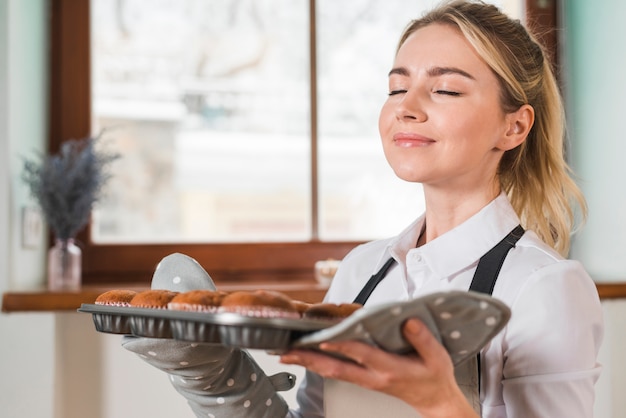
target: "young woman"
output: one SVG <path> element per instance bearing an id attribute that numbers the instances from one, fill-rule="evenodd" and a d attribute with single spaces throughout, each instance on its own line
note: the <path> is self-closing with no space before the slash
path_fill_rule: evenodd
<path id="1" fill-rule="evenodd" d="M 601 311 L 595 287 L 579 263 L 561 258 L 567 253 L 574 214 L 570 204 L 577 203 L 584 213 L 584 200 L 569 175 L 563 156 L 564 118 L 558 90 L 548 60 L 540 46 L 519 23 L 504 16 L 494 6 L 454 1 L 411 23 L 403 35 L 389 77 L 389 97 L 381 112 L 379 124 L 386 158 L 400 179 L 422 183 L 427 211 L 395 239 L 370 243 L 356 249 L 344 259 L 326 299 L 332 302 L 354 299 L 369 276 L 391 256 L 397 263 L 367 301 L 404 300 L 439 290 L 468 289 L 480 259 L 520 223 L 527 230 L 507 255 L 492 293 L 512 308 L 511 322 L 481 353 L 480 409 L 474 412 L 456 383 L 451 363 L 442 348 L 417 320 L 407 322 L 404 333 L 421 357 L 415 358 L 394 356 L 357 342 L 328 344 L 325 348 L 356 360 L 356 364 L 311 352 L 293 352 L 282 357 L 284 363 L 300 364 L 323 376 L 343 380 L 398 397 L 424 416 L 472 417 L 481 412 L 483 417 L 592 417 L 595 381 L 600 374 L 596 359 L 602 333 Z M 309 392 L 321 390 L 313 385 Z"/>
<path id="2" fill-rule="evenodd" d="M 356 341 L 323 344 L 321 349 L 347 357 L 349 361 L 317 351 L 295 350 L 281 356 L 282 363 L 302 365 L 308 369 L 306 380 L 299 389 L 300 410 L 290 412 L 275 394 L 276 382 L 261 382 L 255 373 L 255 383 L 229 390 L 239 380 L 229 377 L 241 370 L 254 370 L 255 365 L 236 350 L 203 353 L 213 362 L 220 357 L 219 370 L 193 374 L 202 383 L 190 388 L 189 362 L 184 372 L 167 362 L 157 365 L 176 375 L 186 374 L 185 382 L 174 385 L 188 397 L 198 416 L 256 416 L 279 417 L 417 416 L 426 417 L 589 417 L 593 416 L 594 385 L 601 371 L 596 361 L 603 329 L 599 299 L 592 280 L 578 262 L 565 259 L 577 205 L 584 217 L 586 203 L 571 178 L 563 155 L 564 121 L 562 104 L 550 64 L 542 48 L 519 22 L 509 19 L 495 7 L 476 2 L 456 1 L 444 4 L 409 25 L 402 37 L 389 76 L 389 96 L 380 113 L 379 127 L 386 159 L 400 179 L 423 184 L 426 212 L 395 238 L 367 243 L 353 250 L 342 262 L 326 298 L 328 302 L 353 302 L 368 280 L 390 259 L 390 269 L 364 302 L 368 305 L 410 299 L 438 291 L 470 289 L 486 259 L 502 240 L 510 244 L 490 278 L 492 294 L 510 307 L 512 315 L 506 327 L 481 350 L 479 367 L 454 368 L 446 350 L 417 318 L 405 322 L 403 333 L 419 355 L 396 355 Z M 129 342 L 126 348 L 145 353 L 148 346 Z M 252 391 L 264 391 L 265 403 L 254 401 Z M 209 361 L 193 363 L 199 370 Z"/>

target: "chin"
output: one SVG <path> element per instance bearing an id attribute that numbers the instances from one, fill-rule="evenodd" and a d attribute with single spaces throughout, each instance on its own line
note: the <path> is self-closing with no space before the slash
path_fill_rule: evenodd
<path id="1" fill-rule="evenodd" d="M 424 176 L 420 173 L 415 172 L 415 170 L 401 169 L 394 169 L 394 172 L 398 178 L 404 181 L 414 183 L 421 183 L 425 180 Z"/>
<path id="2" fill-rule="evenodd" d="M 429 167 L 428 162 L 423 161 L 423 158 L 407 158 L 409 157 L 406 153 L 396 154 L 390 152 L 384 154 L 389 165 L 392 169 L 397 177 L 405 181 L 421 183 L 426 178 L 426 174 L 423 169 Z"/>

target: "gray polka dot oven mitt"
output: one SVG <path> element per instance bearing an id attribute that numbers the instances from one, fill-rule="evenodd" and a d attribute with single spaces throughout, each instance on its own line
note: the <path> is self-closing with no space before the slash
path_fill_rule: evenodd
<path id="1" fill-rule="evenodd" d="M 240 416 L 273 418 L 286 416 L 288 409 L 287 404 L 277 392 L 290 389 L 295 385 L 295 377 L 288 373 L 280 373 L 271 377 L 266 375 L 254 360 L 245 351 L 216 344 L 194 343 L 165 339 L 124 336 L 121 345 L 126 349 L 137 354 L 149 364 L 167 373 L 174 388 L 186 398 L 191 408 L 197 417 L 236 417 Z M 209 275 L 196 260 L 183 254 L 174 253 L 161 260 L 153 275 L 151 288 L 182 292 L 198 289 L 206 289 L 215 290 L 215 285 Z"/>
<path id="2" fill-rule="evenodd" d="M 478 353 L 506 324 L 510 318 L 510 309 L 502 302 L 488 295 L 471 291 L 450 291 L 435 293 L 404 302 L 397 302 L 368 307 L 357 311 L 339 324 L 302 337 L 295 343 L 295 347 L 315 349 L 320 343 L 327 341 L 360 340 L 379 347 L 387 351 L 402 354 L 414 351 L 413 347 L 402 336 L 402 324 L 409 318 L 419 318 L 447 350 L 455 366 Z"/>

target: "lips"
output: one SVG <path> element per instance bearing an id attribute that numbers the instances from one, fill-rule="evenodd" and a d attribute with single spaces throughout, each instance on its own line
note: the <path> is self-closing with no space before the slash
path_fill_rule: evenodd
<path id="1" fill-rule="evenodd" d="M 420 135 L 413 133 L 401 132 L 393 135 L 393 140 L 396 145 L 402 147 L 417 147 L 426 146 L 435 143 L 436 141 L 430 138 Z"/>

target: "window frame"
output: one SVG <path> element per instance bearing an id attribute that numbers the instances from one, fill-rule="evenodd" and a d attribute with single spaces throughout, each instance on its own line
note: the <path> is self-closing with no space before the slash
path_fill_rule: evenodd
<path id="1" fill-rule="evenodd" d="M 184 253 L 194 258 L 219 282 L 279 281 L 283 282 L 313 280 L 314 265 L 316 261 L 330 258 L 341 259 L 361 241 L 323 242 L 318 239 L 317 194 L 317 127 L 315 25 L 315 0 L 309 0 L 310 19 L 311 113 L 312 237 L 309 242 L 200 244 L 177 243 L 159 244 L 97 244 L 91 241 L 89 225 L 76 237 L 83 250 L 83 284 L 138 282 L 149 281 L 156 265 L 160 259 L 174 252 Z M 64 140 L 88 137 L 91 133 L 90 38 L 90 0 L 52 0 L 50 11 L 50 67 L 49 124 L 48 147 L 51 152 L 57 152 Z M 546 1 L 525 0 L 527 20 L 535 27 L 539 27 L 552 57 L 556 57 L 557 40 L 556 36 L 557 12 L 556 1 Z"/>

